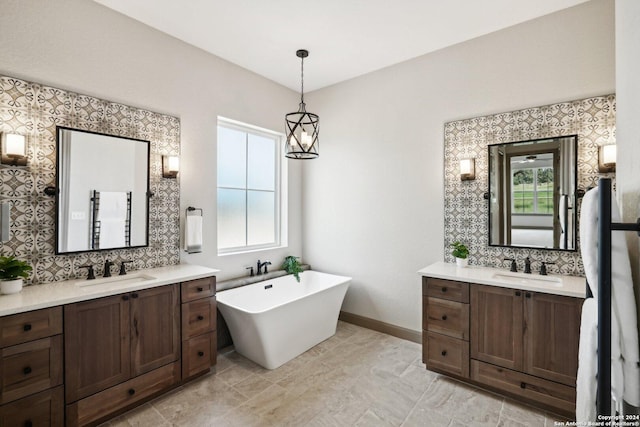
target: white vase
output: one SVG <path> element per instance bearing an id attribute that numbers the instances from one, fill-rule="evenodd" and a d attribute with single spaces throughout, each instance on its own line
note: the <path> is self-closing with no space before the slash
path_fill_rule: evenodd
<path id="1" fill-rule="evenodd" d="M 456 256 L 456 263 L 457 267 L 464 268 L 468 266 L 468 258 L 457 258 Z"/>
<path id="2" fill-rule="evenodd" d="M 4 280 L 0 281 L 0 294 L 13 294 L 18 293 L 22 290 L 23 284 L 23 278 L 11 280 Z"/>

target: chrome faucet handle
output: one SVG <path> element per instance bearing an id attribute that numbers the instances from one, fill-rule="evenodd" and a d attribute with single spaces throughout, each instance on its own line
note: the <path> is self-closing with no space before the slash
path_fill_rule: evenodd
<path id="1" fill-rule="evenodd" d="M 79 268 L 86 268 L 87 270 L 87 280 L 91 280 L 95 279 L 95 274 L 93 265 L 81 265 L 83 266 L 79 266 Z"/>
<path id="2" fill-rule="evenodd" d="M 540 273 L 540 275 L 547 275 L 547 270 L 546 266 L 556 264 L 553 262 L 543 262 L 545 261 L 541 262 Z"/>
<path id="3" fill-rule="evenodd" d="M 516 259 L 514 258 L 503 258 L 503 261 L 511 261 L 510 271 L 513 272 L 517 272 L 517 266 Z"/>

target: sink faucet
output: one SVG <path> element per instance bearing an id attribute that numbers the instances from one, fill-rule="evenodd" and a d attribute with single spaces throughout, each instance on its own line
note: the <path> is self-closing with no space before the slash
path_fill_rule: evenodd
<path id="1" fill-rule="evenodd" d="M 258 260 L 257 265 L 257 271 L 256 275 L 266 274 L 268 273 L 267 266 L 272 264 L 271 263 L 270 261 L 260 262 L 262 261 Z M 262 271 L 262 267 L 264 267 L 264 272 Z"/>
<path id="2" fill-rule="evenodd" d="M 531 261 L 529 257 L 527 256 L 525 259 L 525 264 L 524 273 L 529 274 L 531 274 Z"/>
<path id="3" fill-rule="evenodd" d="M 83 266 L 79 266 L 79 268 L 86 268 L 88 272 L 87 275 L 87 280 L 91 280 L 95 279 L 95 274 L 93 265 L 81 265 Z"/>
<path id="4" fill-rule="evenodd" d="M 510 271 L 513 272 L 517 272 L 517 264 L 515 258 L 503 258 L 503 261 L 511 261 Z"/>
<path id="5" fill-rule="evenodd" d="M 556 264 L 553 262 L 541 262 L 540 271 L 540 275 L 547 275 L 547 270 L 546 266 L 552 264 Z"/>
<path id="6" fill-rule="evenodd" d="M 110 267 L 114 265 L 114 263 L 107 259 L 105 262 L 104 267 L 103 277 L 111 277 L 111 274 Z"/>
<path id="7" fill-rule="evenodd" d="M 126 269 L 126 264 L 130 263 L 134 263 L 133 262 L 132 260 L 124 260 L 126 261 L 122 261 L 120 265 L 119 275 L 125 275 L 127 274 Z"/>

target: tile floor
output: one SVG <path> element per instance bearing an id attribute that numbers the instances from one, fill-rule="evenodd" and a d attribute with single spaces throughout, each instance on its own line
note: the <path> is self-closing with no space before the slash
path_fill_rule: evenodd
<path id="1" fill-rule="evenodd" d="M 556 418 L 552 415 L 427 371 L 421 361 L 421 345 L 339 321 L 336 335 L 276 370 L 266 370 L 232 351 L 219 354 L 217 365 L 213 372 L 106 423 L 102 427 L 147 426 L 160 427 L 173 426 L 399 426 L 553 426 Z"/>

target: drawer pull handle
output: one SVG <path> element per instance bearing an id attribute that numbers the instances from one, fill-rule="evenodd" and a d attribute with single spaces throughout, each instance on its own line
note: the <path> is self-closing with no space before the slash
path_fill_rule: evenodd
<path id="1" fill-rule="evenodd" d="M 524 389 L 526 388 L 526 384 L 525 382 L 521 382 L 520 386 L 523 390 Z"/>
<path id="2" fill-rule="evenodd" d="M 27 420 L 26 422 L 25 420 L 24 427 L 33 427 L 33 422 L 31 420 Z"/>
<path id="3" fill-rule="evenodd" d="M 123 295 L 122 298 L 124 301 L 128 301 L 129 299 L 129 295 Z"/>
<path id="4" fill-rule="evenodd" d="M 128 390 L 128 394 L 132 396 L 135 394 L 135 390 L 133 388 Z"/>
<path id="5" fill-rule="evenodd" d="M 440 318 L 444 321 L 448 320 L 447 319 L 447 315 L 444 315 Z"/>
<path id="6" fill-rule="evenodd" d="M 443 293 L 446 293 L 447 291 L 447 287 L 442 287 L 441 289 Z"/>
<path id="7" fill-rule="evenodd" d="M 445 350 L 444 349 L 441 353 L 442 356 L 446 356 L 447 355 L 447 351 Z"/>
<path id="8" fill-rule="evenodd" d="M 28 374 L 32 373 L 32 368 L 28 366 L 23 369 L 23 374 L 26 375 L 30 375 Z"/>
<path id="9" fill-rule="evenodd" d="M 204 320 L 204 316 L 200 315 L 198 315 L 197 318 L 197 320 L 201 321 Z"/>
<path id="10" fill-rule="evenodd" d="M 198 353 L 197 353 L 199 357 L 203 357 L 204 356 L 204 352 L 202 351 L 198 351 Z"/>
<path id="11" fill-rule="evenodd" d="M 30 324 L 25 324 L 23 327 L 23 331 L 26 332 L 30 331 L 32 329 L 32 325 Z"/>
<path id="12" fill-rule="evenodd" d="M 197 291 L 199 292 L 203 292 L 204 290 L 204 288 L 202 287 L 197 287 Z"/>
<path id="13" fill-rule="evenodd" d="M 138 294 L 134 292 L 134 293 L 131 294 L 131 297 L 135 299 L 136 298 L 138 298 Z"/>
<path id="14" fill-rule="evenodd" d="M 515 294 L 517 296 L 521 296 L 521 292 L 520 291 L 516 291 Z"/>

